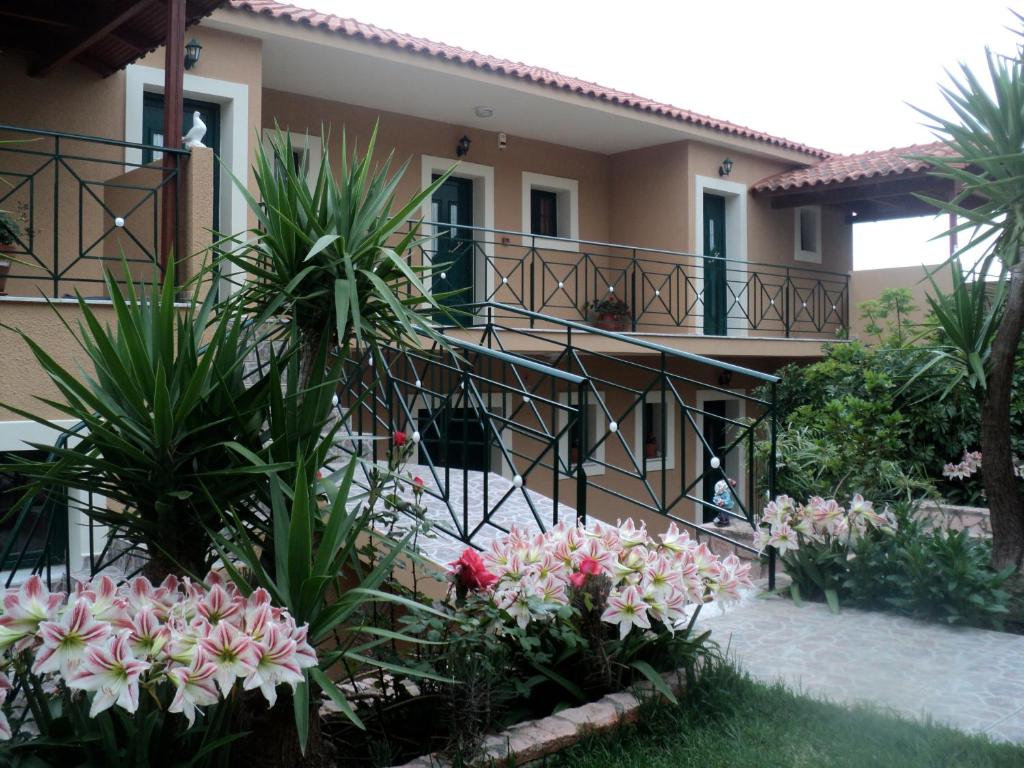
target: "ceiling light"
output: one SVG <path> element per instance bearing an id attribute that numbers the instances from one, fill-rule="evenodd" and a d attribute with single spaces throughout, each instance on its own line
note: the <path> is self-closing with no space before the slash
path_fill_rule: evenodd
<path id="1" fill-rule="evenodd" d="M 480 118 L 488 118 L 492 117 L 494 113 L 494 109 L 490 107 L 486 106 L 478 106 L 474 108 L 475 115 Z"/>

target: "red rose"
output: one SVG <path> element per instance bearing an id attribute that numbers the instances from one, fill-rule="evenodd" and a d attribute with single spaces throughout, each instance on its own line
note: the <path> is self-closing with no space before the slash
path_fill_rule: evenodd
<path id="1" fill-rule="evenodd" d="M 580 572 L 569 574 L 568 580 L 573 587 L 577 589 L 582 589 L 585 584 L 587 579 L 587 574 Z"/>
<path id="2" fill-rule="evenodd" d="M 420 492 L 424 489 L 425 484 L 423 479 L 419 476 L 415 476 L 412 481 L 414 489 Z"/>
<path id="3" fill-rule="evenodd" d="M 393 433 L 393 442 L 396 447 L 401 447 L 406 443 L 407 437 L 405 433 L 401 431 L 397 431 Z"/>
<path id="4" fill-rule="evenodd" d="M 584 556 L 580 563 L 579 572 L 588 576 L 595 576 L 601 574 L 601 565 L 596 559 L 590 556 Z"/>
<path id="5" fill-rule="evenodd" d="M 453 569 L 460 584 L 468 589 L 475 590 L 487 589 L 497 581 L 497 577 L 488 571 L 483 561 L 477 552 L 471 548 L 467 548 L 458 560 L 450 564 Z"/>

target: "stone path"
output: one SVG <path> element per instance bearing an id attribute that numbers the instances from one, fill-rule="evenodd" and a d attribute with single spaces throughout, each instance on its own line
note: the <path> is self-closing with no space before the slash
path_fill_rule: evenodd
<path id="1" fill-rule="evenodd" d="M 749 596 L 723 613 L 716 607 L 703 611 L 697 623 L 712 630 L 712 636 L 749 674 L 763 681 L 781 680 L 794 690 L 840 702 L 866 701 L 910 717 L 929 718 L 969 732 L 986 733 L 995 739 L 1024 743 L 1024 636 L 920 622 L 885 613 L 843 609 L 835 616 L 824 605 L 805 603 L 799 608 L 786 598 Z"/>

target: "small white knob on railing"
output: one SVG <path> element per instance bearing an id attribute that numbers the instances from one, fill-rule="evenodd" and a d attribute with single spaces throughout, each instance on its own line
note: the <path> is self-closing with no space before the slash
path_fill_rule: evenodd
<path id="1" fill-rule="evenodd" d="M 712 457 L 710 461 L 710 466 L 714 469 L 718 469 L 721 464 L 719 457 Z"/>
<path id="2" fill-rule="evenodd" d="M 614 286 L 608 286 L 608 292 L 613 293 L 614 291 Z"/>
<path id="3" fill-rule="evenodd" d="M 503 277 L 502 279 L 502 283 L 505 284 L 509 283 L 508 282 L 508 278 L 507 277 Z"/>
<path id="4" fill-rule="evenodd" d="M 656 297 L 660 297 L 660 290 L 655 290 L 655 295 Z"/>
<path id="5" fill-rule="evenodd" d="M 802 302 L 802 307 L 805 308 L 806 308 L 807 304 L 806 302 Z"/>
<path id="6" fill-rule="evenodd" d="M 613 421 L 609 423 L 609 431 L 612 433 L 616 433 L 618 429 L 618 424 Z"/>
<path id="7" fill-rule="evenodd" d="M 523 479 L 520 475 L 516 474 L 513 479 L 513 485 L 517 488 L 521 488 L 523 484 Z"/>
<path id="8" fill-rule="evenodd" d="M 440 275 L 441 279 L 446 279 L 447 277 L 446 273 L 444 272 L 443 271 Z"/>
<path id="9" fill-rule="evenodd" d="M 414 386 L 418 389 L 421 388 L 422 384 L 421 385 L 421 380 L 417 379 L 415 382 Z"/>
<path id="10" fill-rule="evenodd" d="M 116 217 L 114 220 L 115 227 L 122 228 L 125 226 L 125 221 L 123 217 Z"/>
<path id="11" fill-rule="evenodd" d="M 419 432 L 418 431 L 414 431 L 412 435 L 412 439 L 413 443 L 418 444 L 420 441 L 421 437 Z"/>
<path id="12" fill-rule="evenodd" d="M 530 396 L 524 394 L 523 398 L 523 402 L 527 404 L 528 404 L 532 401 L 531 400 Z"/>
<path id="13" fill-rule="evenodd" d="M 336 408 L 339 404 L 339 398 L 337 394 L 335 393 L 332 397 L 332 406 Z"/>
<path id="14" fill-rule="evenodd" d="M 560 281 L 558 283 L 558 287 L 559 289 L 563 289 L 564 287 L 564 282 Z"/>

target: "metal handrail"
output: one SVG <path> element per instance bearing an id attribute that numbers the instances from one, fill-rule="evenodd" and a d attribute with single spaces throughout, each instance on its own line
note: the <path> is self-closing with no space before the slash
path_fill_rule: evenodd
<path id="1" fill-rule="evenodd" d="M 84 134 L 21 127 L 8 124 L 0 124 L 0 131 L 9 131 L 50 138 L 58 138 L 95 143 L 126 148 L 145 150 L 153 150 L 178 155 L 190 155 L 190 150 L 182 148 L 168 147 L 139 143 Z"/>
<path id="2" fill-rule="evenodd" d="M 459 309 L 470 311 L 475 309 L 492 308 L 540 321 L 557 324 L 571 329 L 620 341 L 625 341 L 632 345 L 672 357 L 711 366 L 737 374 L 748 376 L 767 383 L 778 383 L 780 377 L 718 360 L 713 358 L 651 342 L 635 336 L 606 330 L 582 323 L 539 313 L 519 307 L 498 302 L 483 302 L 472 304 L 460 305 Z"/>
<path id="3" fill-rule="evenodd" d="M 760 262 L 699 254 L 669 249 L 646 247 L 626 244 L 553 236 L 543 236 L 521 231 L 497 229 L 471 225 L 455 225 L 447 223 L 423 220 L 409 222 L 418 226 L 462 230 L 520 237 L 529 237 L 532 241 L 530 245 L 520 243 L 514 244 L 518 247 L 531 248 L 541 250 L 545 249 L 544 242 L 551 242 L 584 245 L 643 253 L 658 254 L 686 258 L 714 260 L 740 265 L 768 267 L 780 269 L 801 270 L 819 275 L 827 275 L 848 280 L 849 273 L 821 269 L 799 265 L 795 266 L 766 262 Z M 499 242 L 485 244 L 504 245 Z"/>

